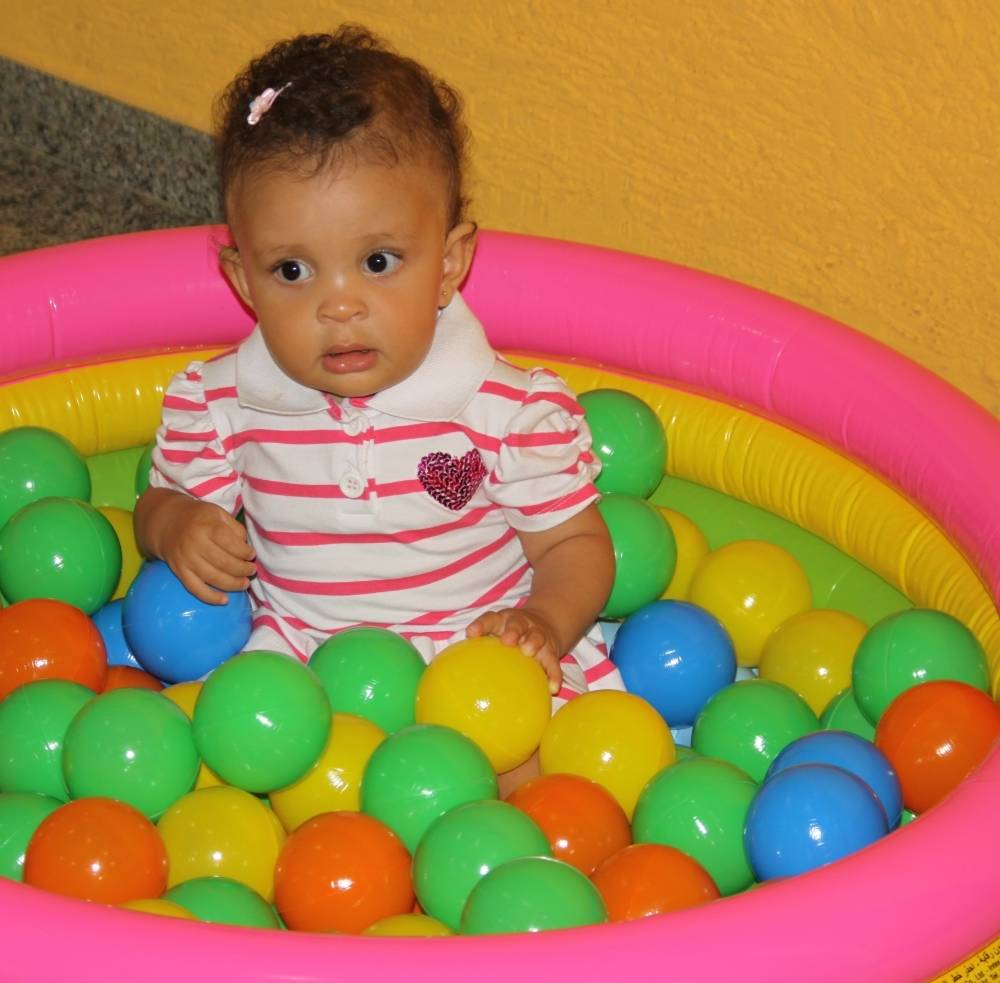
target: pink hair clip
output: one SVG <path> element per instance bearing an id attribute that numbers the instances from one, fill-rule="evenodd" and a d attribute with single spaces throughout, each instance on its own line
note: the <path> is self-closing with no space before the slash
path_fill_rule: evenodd
<path id="1" fill-rule="evenodd" d="M 250 106 L 250 111 L 247 117 L 247 123 L 252 126 L 257 124 L 260 120 L 268 111 L 278 96 L 293 83 L 289 82 L 276 90 L 272 88 L 267 88 L 251 101 Z"/>

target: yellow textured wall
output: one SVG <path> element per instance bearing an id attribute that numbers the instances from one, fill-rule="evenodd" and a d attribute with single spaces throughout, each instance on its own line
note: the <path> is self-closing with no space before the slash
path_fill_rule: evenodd
<path id="1" fill-rule="evenodd" d="M 293 3 L 117 0 L 15 0 L 5 5 L 0 53 L 184 123 L 207 130 L 210 100 L 241 64 L 267 42 L 300 30 L 323 30 L 344 19 L 364 22 L 456 84 L 466 95 L 475 134 L 474 215 L 483 225 L 590 242 L 665 258 L 751 283 L 845 321 L 921 362 L 1000 415 L 1000 167 L 1000 7 L 991 0 L 869 0 L 727 0 L 397 0 L 391 5 L 348 0 L 297 0 Z"/>

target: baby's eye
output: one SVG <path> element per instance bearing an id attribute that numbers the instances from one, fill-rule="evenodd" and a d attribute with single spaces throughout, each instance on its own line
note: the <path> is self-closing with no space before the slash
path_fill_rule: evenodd
<path id="1" fill-rule="evenodd" d="M 398 268 L 402 261 L 400 256 L 383 250 L 379 250 L 367 256 L 364 261 L 364 267 L 369 272 L 378 275 L 394 272 Z"/>
<path id="2" fill-rule="evenodd" d="M 280 263 L 274 268 L 273 273 L 281 282 L 290 283 L 300 282 L 310 278 L 313 272 L 309 266 L 305 262 L 298 260 L 285 260 Z"/>

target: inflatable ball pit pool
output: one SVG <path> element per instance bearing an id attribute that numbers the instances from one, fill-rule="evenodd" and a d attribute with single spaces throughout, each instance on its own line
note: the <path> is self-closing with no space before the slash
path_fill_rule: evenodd
<path id="1" fill-rule="evenodd" d="M 731 282 L 661 262 L 570 243 L 486 232 L 464 292 L 498 348 L 553 365 L 578 392 L 602 386 L 629 390 L 649 402 L 667 425 L 668 476 L 653 500 L 690 514 L 716 546 L 735 538 L 768 538 L 793 552 L 808 572 L 816 605 L 849 609 L 868 623 L 909 604 L 944 609 L 972 629 L 988 654 L 996 696 L 1000 662 L 1000 423 L 941 380 L 867 338 L 810 311 Z M 930 979 L 978 950 L 985 964 L 1000 923 L 1000 864 L 992 850 L 1000 790 L 1000 752 L 995 749 L 975 774 L 920 820 L 841 862 L 797 878 L 665 917 L 539 935 L 430 939 L 334 937 L 234 928 L 142 915 L 85 903 L 0 880 L 0 909 L 5 935 L 0 975 L 10 979 L 316 981 L 372 978 L 410 980 L 605 979 L 610 965 L 617 975 L 687 979 L 909 981 Z M 241 340 L 253 325 L 218 270 L 216 256 L 226 230 L 209 226 L 106 238 L 0 259 L 0 429 L 31 424 L 63 432 L 89 459 L 96 503 L 131 506 L 134 463 L 156 428 L 164 385 L 194 354 Z"/>

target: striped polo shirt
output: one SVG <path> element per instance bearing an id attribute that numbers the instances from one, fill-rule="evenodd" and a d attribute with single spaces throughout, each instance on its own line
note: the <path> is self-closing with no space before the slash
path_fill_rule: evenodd
<path id="1" fill-rule="evenodd" d="M 383 626 L 413 640 L 426 659 L 485 610 L 517 606 L 530 592 L 531 572 L 516 533 L 553 528 L 599 499 L 593 481 L 599 469 L 582 409 L 564 383 L 547 369 L 518 369 L 493 352 L 480 324 L 458 295 L 440 316 L 426 361 L 404 381 L 368 397 L 340 399 L 294 382 L 273 362 L 258 326 L 242 344 L 210 361 L 190 363 L 168 386 L 154 455 L 151 485 L 179 490 L 236 514 L 243 507 L 248 537 L 257 554 L 257 576 L 253 582 L 254 634 L 247 648 L 281 646 L 304 660 L 331 633 L 357 625 Z M 582 660 L 589 675 L 616 675 L 596 634 Z"/>

